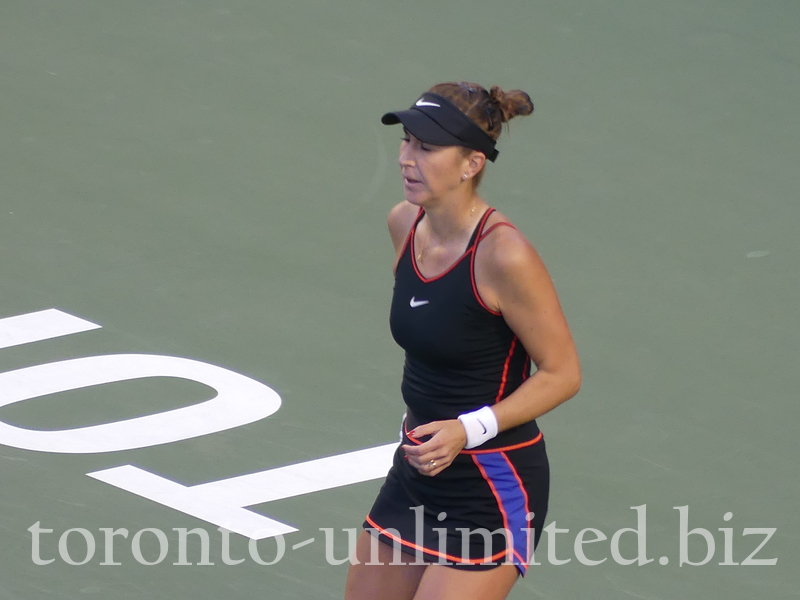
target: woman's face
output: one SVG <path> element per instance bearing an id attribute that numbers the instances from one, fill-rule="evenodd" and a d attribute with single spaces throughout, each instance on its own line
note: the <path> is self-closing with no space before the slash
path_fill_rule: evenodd
<path id="1" fill-rule="evenodd" d="M 420 206 L 430 200 L 444 197 L 466 182 L 461 178 L 469 169 L 469 160 L 460 146 L 438 146 L 422 142 L 404 129 L 398 160 L 403 179 L 405 197 L 408 202 Z"/>

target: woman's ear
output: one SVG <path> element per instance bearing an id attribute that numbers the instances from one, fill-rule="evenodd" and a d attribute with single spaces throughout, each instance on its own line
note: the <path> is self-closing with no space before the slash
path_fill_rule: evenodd
<path id="1" fill-rule="evenodd" d="M 473 151 L 467 158 L 467 169 L 465 172 L 468 176 L 468 178 L 472 178 L 483 169 L 486 161 L 486 156 L 481 152 Z"/>

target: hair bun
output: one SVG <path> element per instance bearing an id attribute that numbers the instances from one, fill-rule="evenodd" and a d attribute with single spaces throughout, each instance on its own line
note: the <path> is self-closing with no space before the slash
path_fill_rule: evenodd
<path id="1" fill-rule="evenodd" d="M 498 86 L 493 86 L 489 92 L 491 100 L 496 103 L 500 109 L 502 116 L 502 122 L 507 122 L 515 116 L 523 116 L 531 114 L 534 110 L 534 106 L 528 94 L 521 90 L 513 90 L 505 92 Z"/>

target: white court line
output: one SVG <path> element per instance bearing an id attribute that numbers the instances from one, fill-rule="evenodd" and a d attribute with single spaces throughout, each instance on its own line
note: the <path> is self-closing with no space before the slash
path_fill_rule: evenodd
<path id="1" fill-rule="evenodd" d="M 132 465 L 125 465 L 86 474 L 91 477 L 252 539 L 257 540 L 293 532 L 298 529 L 252 511 L 244 507 L 385 477 L 392 463 L 392 458 L 397 447 L 395 443 L 346 453 L 194 486 L 185 486 Z"/>
<path id="2" fill-rule="evenodd" d="M 191 488 L 131 465 L 125 465 L 118 467 L 86 474 L 89 476 L 132 493 L 252 539 L 262 539 L 295 532 L 296 528 L 235 505 L 196 495 Z"/>
<path id="3" fill-rule="evenodd" d="M 101 326 L 68 314 L 56 309 L 48 309 L 46 310 L 0 319 L 0 349 L 19 345 L 73 334 L 101 328 Z"/>
<path id="4" fill-rule="evenodd" d="M 231 478 L 198 485 L 190 488 L 200 493 L 209 494 L 240 506 L 249 506 L 353 484 L 384 477 L 391 466 L 393 456 L 398 444 L 392 443 L 386 445 L 350 452 Z"/>

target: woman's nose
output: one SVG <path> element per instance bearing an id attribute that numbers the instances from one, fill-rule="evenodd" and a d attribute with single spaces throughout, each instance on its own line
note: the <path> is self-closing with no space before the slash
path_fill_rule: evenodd
<path id="1" fill-rule="evenodd" d="M 413 164 L 413 156 L 409 149 L 410 144 L 404 144 L 401 148 L 399 153 L 398 162 L 401 166 L 409 166 Z"/>

